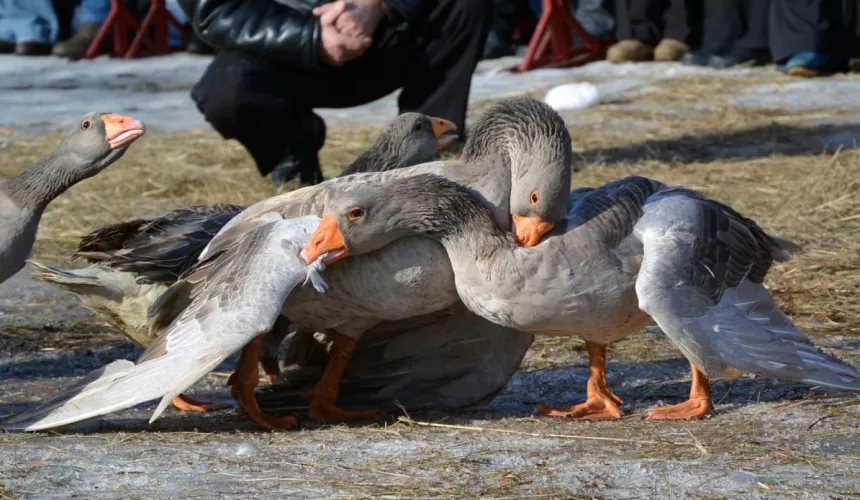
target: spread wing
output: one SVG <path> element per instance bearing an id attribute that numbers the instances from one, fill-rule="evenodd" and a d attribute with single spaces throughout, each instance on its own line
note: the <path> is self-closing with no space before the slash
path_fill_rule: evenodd
<path id="1" fill-rule="evenodd" d="M 244 207 L 228 204 L 213 204 L 181 208 L 154 217 L 133 219 L 101 228 L 83 237 L 72 257 L 119 271 L 134 273 L 140 282 L 172 282 L 198 259 L 200 253 L 225 224 L 241 212 Z"/>
<path id="2" fill-rule="evenodd" d="M 646 203 L 643 216 L 636 224 L 634 232 L 643 244 L 644 257 L 636 285 L 640 307 L 653 317 L 660 327 L 691 360 L 710 377 L 736 373 L 725 368 L 767 376 L 860 391 L 860 373 L 839 360 L 818 350 L 776 305 L 762 283 L 774 260 L 787 260 L 786 243 L 772 238 L 755 223 L 725 205 L 688 190 L 672 188 L 659 191 Z"/>
<path id="3" fill-rule="evenodd" d="M 190 291 L 187 304 L 173 317 L 165 331 L 144 353 L 135 365 L 125 361 L 90 377 L 58 397 L 32 410 L 7 420 L 3 425 L 11 429 L 38 430 L 65 425 L 120 410 L 149 400 L 163 398 L 150 420 L 155 420 L 172 400 L 256 336 L 269 330 L 279 316 L 284 301 L 294 288 L 310 280 L 319 292 L 325 285 L 318 273 L 323 266 L 317 262 L 307 267 L 298 255 L 320 220 L 315 217 L 285 219 L 269 216 L 231 245 L 224 248 L 173 286 Z"/>

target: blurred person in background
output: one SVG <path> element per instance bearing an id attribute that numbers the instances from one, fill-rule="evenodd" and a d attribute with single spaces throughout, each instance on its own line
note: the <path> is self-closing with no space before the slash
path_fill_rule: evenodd
<path id="1" fill-rule="evenodd" d="M 702 42 L 700 47 L 685 54 L 681 59 L 682 63 L 706 66 L 720 69 L 740 65 L 761 65 L 771 62 L 768 34 L 768 15 L 771 0 L 704 0 L 704 10 Z"/>
<path id="2" fill-rule="evenodd" d="M 860 8 L 858 0 L 772 0 L 770 15 L 770 46 L 774 62 L 778 62 L 778 69 L 792 76 L 813 77 L 848 70 L 850 59 L 860 56 Z"/>
<path id="3" fill-rule="evenodd" d="M 701 33 L 702 10 L 700 0 L 615 0 L 616 37 L 619 41 L 608 49 L 606 59 L 611 62 L 677 61 L 692 47 L 698 44 Z"/>
<path id="4" fill-rule="evenodd" d="M 541 16 L 543 8 L 542 0 L 494 0 L 493 20 L 483 55 L 483 59 L 494 59 L 515 54 L 517 44 L 528 45 L 538 18 Z M 574 17 L 588 34 L 597 39 L 614 39 L 615 21 L 612 11 L 612 0 L 571 0 L 571 7 Z M 519 39 L 515 41 L 515 32 L 519 28 L 524 28 Z"/>
<path id="5" fill-rule="evenodd" d="M 80 58 L 84 56 L 110 11 L 111 5 L 110 0 L 80 0 L 75 18 L 76 28 L 72 36 L 56 44 L 52 51 L 53 55 L 71 58 Z M 149 2 L 145 0 L 127 0 L 127 6 L 132 15 L 142 19 L 149 6 Z M 184 12 L 180 7 L 176 0 L 167 0 L 166 4 L 168 9 L 181 24 L 186 21 Z M 178 32 L 172 25 L 168 27 L 168 42 L 170 46 L 175 48 L 182 47 L 184 43 Z M 212 53 L 210 49 L 197 40 L 192 39 L 188 48 L 189 52 L 202 53 Z M 105 41 L 106 47 L 110 42 L 110 36 Z"/>
<path id="6" fill-rule="evenodd" d="M 58 21 L 51 0 L 0 0 L 0 54 L 8 54 L 13 53 L 24 56 L 48 55 L 57 39 L 59 31 Z"/>
<path id="7" fill-rule="evenodd" d="M 304 185 L 322 181 L 318 152 L 325 140 L 326 124 L 312 109 L 352 107 L 371 102 L 401 88 L 398 100 L 400 112 L 415 111 L 448 119 L 463 131 L 472 74 L 483 52 L 492 14 L 492 0 L 339 0 L 329 3 L 311 0 L 199 0 L 183 3 L 199 37 L 219 50 L 199 82 L 192 89 L 191 96 L 209 123 L 226 139 L 235 138 L 250 152 L 261 175 L 272 174 L 272 182 L 277 186 L 298 176 Z"/>

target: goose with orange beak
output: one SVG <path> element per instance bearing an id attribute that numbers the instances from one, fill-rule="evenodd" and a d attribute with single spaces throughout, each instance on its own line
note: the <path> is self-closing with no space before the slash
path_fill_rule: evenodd
<path id="1" fill-rule="evenodd" d="M 200 253 L 217 233 L 246 207 L 217 203 L 182 208 L 152 217 L 135 218 L 101 228 L 84 237 L 75 252 L 74 258 L 87 261 L 92 266 L 85 268 L 65 269 L 33 262 L 33 278 L 53 284 L 77 294 L 85 305 L 94 311 L 104 320 L 125 332 L 129 339 L 142 347 L 149 347 L 156 338 L 147 325 L 148 307 L 196 261 Z M 456 126 L 449 121 L 415 112 L 407 112 L 396 117 L 363 153 L 341 172 L 340 177 L 360 172 L 381 172 L 403 168 L 432 160 L 439 151 L 456 140 Z M 118 115 L 102 115 L 104 130 L 92 129 L 91 134 L 104 134 L 104 142 L 123 150 L 144 130 L 136 120 Z M 280 374 L 277 356 L 279 344 L 290 331 L 288 322 L 280 319 L 261 345 L 261 364 L 270 382 Z M 180 394 L 172 404 L 182 411 L 202 412 L 226 408 L 230 405 L 200 401 Z M 96 122 L 92 121 L 80 127 L 97 126 Z"/>
<path id="2" fill-rule="evenodd" d="M 385 172 L 359 173 L 276 196 L 250 207 L 226 224 L 201 253 L 197 262 L 151 306 L 152 332 L 165 341 L 152 344 L 134 367 L 139 383 L 158 388 L 115 403 L 120 386 L 106 386 L 75 401 L 91 410 L 85 415 L 65 406 L 62 422 L 107 413 L 150 399 L 183 390 L 239 348 L 243 352 L 231 382 L 242 407 L 262 427 L 270 429 L 294 426 L 295 421 L 261 413 L 253 391 L 258 381 L 257 365 L 264 336 L 284 317 L 297 336 L 324 331 L 332 340 L 321 378 L 307 395 L 310 419 L 326 421 L 363 419 L 375 415 L 379 406 L 396 407 L 402 378 L 393 377 L 372 393 L 373 409 L 343 409 L 337 405 L 341 380 L 364 333 L 383 322 L 404 321 L 449 310 L 462 310 L 448 256 L 440 244 L 423 237 L 405 238 L 366 255 L 345 259 L 354 248 L 338 248 L 335 231 L 327 241 L 333 251 L 309 266 L 333 264 L 324 271 L 328 289 L 323 295 L 295 280 L 302 270 L 294 260 L 311 269 L 298 251 L 307 244 L 313 229 L 302 235 L 298 227 L 288 227 L 288 221 L 305 216 L 322 216 L 327 205 L 368 179 L 383 183 L 424 174 L 438 174 L 469 187 L 483 202 L 502 231 L 511 231 L 511 215 L 534 215 L 551 224 L 565 215 L 572 157 L 570 136 L 563 118 L 542 102 L 521 96 L 497 102 L 475 124 L 458 161 L 439 161 Z M 470 381 L 456 400 L 459 406 L 478 403 L 497 393 L 516 369 L 531 336 L 505 328 L 518 345 L 514 355 L 486 362 L 496 368 L 488 378 L 470 379 L 468 354 L 463 356 L 462 378 Z M 493 323 L 475 317 L 466 328 L 447 334 L 467 341 L 472 330 L 500 331 Z M 450 382 L 451 374 L 437 371 L 428 375 L 425 386 Z M 448 405 L 452 391 L 427 398 L 423 403 Z M 289 229 L 295 237 L 286 242 L 272 224 Z M 407 350 L 403 355 L 421 360 L 427 352 Z M 255 310 L 248 320 L 237 323 L 231 319 Z M 54 425 L 50 417 L 37 423 L 43 430 Z M 535 191 L 540 195 L 537 204 L 529 201 L 528 194 Z M 166 355 L 175 361 L 160 372 Z M 211 352 L 205 363 L 190 361 Z"/>
<path id="3" fill-rule="evenodd" d="M 0 184 L 0 284 L 23 268 L 32 248 L 42 213 L 50 202 L 74 184 L 97 174 L 122 157 L 129 146 L 145 132 L 145 124 L 131 117 L 116 114 L 92 112 L 82 116 L 69 128 L 62 141 L 55 149 L 14 177 Z"/>
<path id="4" fill-rule="evenodd" d="M 661 420 L 702 419 L 713 409 L 709 378 L 734 378 L 745 372 L 860 393 L 860 371 L 815 347 L 812 341 L 781 311 L 762 283 L 773 263 L 788 260 L 799 247 L 785 239 L 768 235 L 760 226 L 728 206 L 690 189 L 636 176 L 570 193 L 573 200 L 561 230 L 533 249 L 516 245 L 493 222 L 491 214 L 469 189 L 438 176 L 426 175 L 396 180 L 386 184 L 366 182 L 333 201 L 300 255 L 308 263 L 320 258 L 332 263 L 350 254 L 353 259 L 404 238 L 419 235 L 436 240 L 445 247 L 455 274 L 457 291 L 468 309 L 497 324 L 535 334 L 556 336 L 575 335 L 586 340 L 590 363 L 585 402 L 565 407 L 537 406 L 540 415 L 581 419 L 621 418 L 621 400 L 612 392 L 605 376 L 606 344 L 635 333 L 654 320 L 691 363 L 692 378 L 689 400 L 675 405 L 650 409 L 647 418 Z"/>

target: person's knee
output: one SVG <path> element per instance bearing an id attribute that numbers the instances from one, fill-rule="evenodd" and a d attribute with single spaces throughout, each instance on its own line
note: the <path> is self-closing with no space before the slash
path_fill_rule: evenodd
<path id="1" fill-rule="evenodd" d="M 191 90 L 191 97 L 208 122 L 223 135 L 229 138 L 235 136 L 236 120 L 236 110 L 246 86 L 243 69 L 245 63 L 242 59 L 242 54 L 234 51 L 221 51 L 213 59 L 200 79 Z"/>

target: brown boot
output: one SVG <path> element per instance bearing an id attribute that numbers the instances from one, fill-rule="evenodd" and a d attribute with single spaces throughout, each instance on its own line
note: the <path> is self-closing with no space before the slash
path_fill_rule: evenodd
<path id="1" fill-rule="evenodd" d="M 610 47 L 607 51 L 606 60 L 614 63 L 647 61 L 653 58 L 654 48 L 637 40 L 621 40 Z"/>
<path id="2" fill-rule="evenodd" d="M 672 39 L 662 39 L 658 44 L 654 50 L 653 56 L 655 61 L 679 61 L 683 55 L 690 50 L 690 47 L 686 44 L 680 41 Z"/>
<path id="3" fill-rule="evenodd" d="M 102 23 L 84 23 L 80 25 L 75 33 L 68 39 L 58 43 L 53 47 L 52 54 L 56 56 L 72 58 L 80 58 L 84 56 L 89 47 L 96 35 Z"/>

